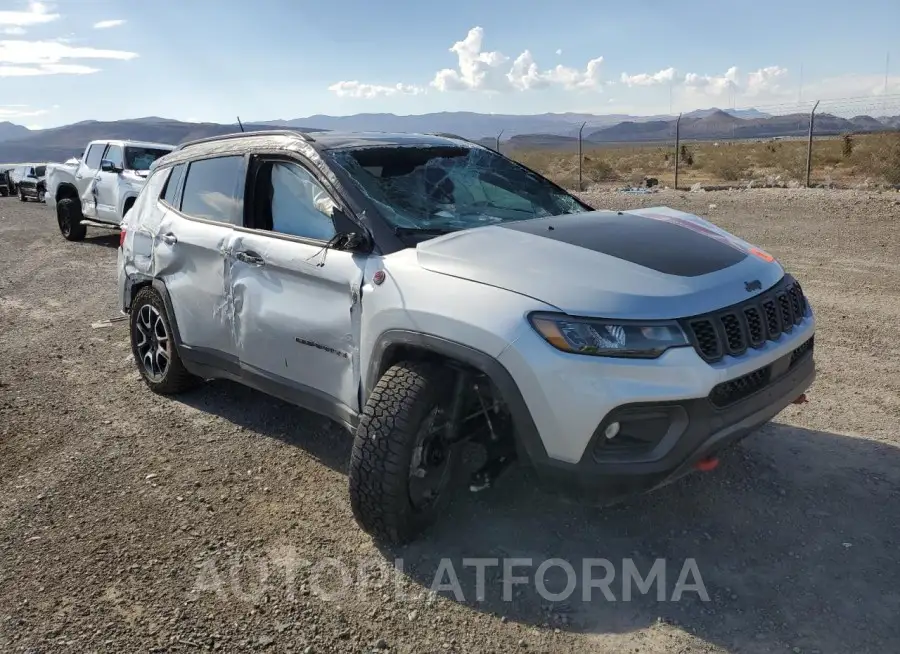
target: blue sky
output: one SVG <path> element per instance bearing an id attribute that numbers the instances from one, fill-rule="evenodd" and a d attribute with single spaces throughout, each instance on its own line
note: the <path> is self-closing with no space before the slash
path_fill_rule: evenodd
<path id="1" fill-rule="evenodd" d="M 501 113 L 581 112 L 650 114 L 715 106 L 766 106 L 797 102 L 802 68 L 802 99 L 871 96 L 883 93 L 886 53 L 893 48 L 889 94 L 900 92 L 900 0 L 785 0 L 756 2 L 632 0 L 452 0 L 144 0 L 125 2 L 112 0 L 0 1 L 0 119 L 36 127 L 48 127 L 89 119 L 107 120 L 155 115 L 185 120 L 232 122 L 237 114 L 245 121 L 382 111 L 403 114 L 464 110 Z"/>

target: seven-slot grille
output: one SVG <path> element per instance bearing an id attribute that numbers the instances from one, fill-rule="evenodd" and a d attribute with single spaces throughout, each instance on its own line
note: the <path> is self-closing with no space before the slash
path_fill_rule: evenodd
<path id="1" fill-rule="evenodd" d="M 750 348 L 759 348 L 769 341 L 775 341 L 784 333 L 790 333 L 796 325 L 800 324 L 807 314 L 808 306 L 800 284 L 787 274 L 782 281 L 771 289 L 748 300 L 715 312 L 683 320 L 683 325 L 696 350 L 705 361 L 714 362 L 722 359 L 725 355 L 740 356 Z"/>

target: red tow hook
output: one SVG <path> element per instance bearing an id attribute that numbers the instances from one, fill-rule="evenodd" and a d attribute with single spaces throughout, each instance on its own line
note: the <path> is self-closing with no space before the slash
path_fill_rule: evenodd
<path id="1" fill-rule="evenodd" d="M 803 404 L 808 403 L 808 399 L 806 394 L 804 393 L 791 402 L 794 404 Z"/>
<path id="2" fill-rule="evenodd" d="M 714 470 L 718 466 L 719 462 L 718 458 L 713 456 L 709 456 L 700 460 L 695 463 L 695 467 L 697 470 L 705 472 Z"/>

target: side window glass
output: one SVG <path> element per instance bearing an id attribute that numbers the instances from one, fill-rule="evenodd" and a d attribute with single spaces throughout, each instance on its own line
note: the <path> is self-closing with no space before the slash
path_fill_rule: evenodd
<path id="1" fill-rule="evenodd" d="M 105 145 L 103 144 L 95 144 L 90 146 L 87 154 L 85 158 L 85 165 L 91 169 L 99 169 L 102 156 Z"/>
<path id="2" fill-rule="evenodd" d="M 228 156 L 195 161 L 189 165 L 182 195 L 181 211 L 191 216 L 238 225 L 243 223 L 243 185 L 244 159 L 240 156 Z"/>
<path id="3" fill-rule="evenodd" d="M 308 171 L 296 164 L 281 162 L 272 162 L 268 167 L 270 175 L 263 174 L 258 178 L 264 186 L 261 196 L 270 200 L 269 206 L 271 211 L 271 230 L 279 233 L 326 241 L 332 238 L 336 233 L 332 216 L 335 204 L 327 192 Z"/>
<path id="4" fill-rule="evenodd" d="M 172 168 L 169 175 L 163 192 L 162 199 L 172 207 L 178 208 L 177 197 L 178 188 L 184 173 L 186 164 L 178 164 Z"/>
<path id="5" fill-rule="evenodd" d="M 104 159 L 111 161 L 116 167 L 120 169 L 124 168 L 124 160 L 122 146 L 114 145 L 110 145 L 104 157 Z"/>

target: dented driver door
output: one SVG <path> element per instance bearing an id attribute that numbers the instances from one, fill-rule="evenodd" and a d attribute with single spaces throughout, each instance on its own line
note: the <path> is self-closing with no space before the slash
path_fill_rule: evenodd
<path id="1" fill-rule="evenodd" d="M 362 278 L 362 264 L 359 255 L 325 248 L 323 243 L 305 242 L 295 238 L 254 230 L 236 230 L 232 252 L 231 284 L 234 303 L 234 332 L 238 357 L 248 384 L 320 413 L 340 419 L 358 411 L 358 383 L 359 289 Z"/>

